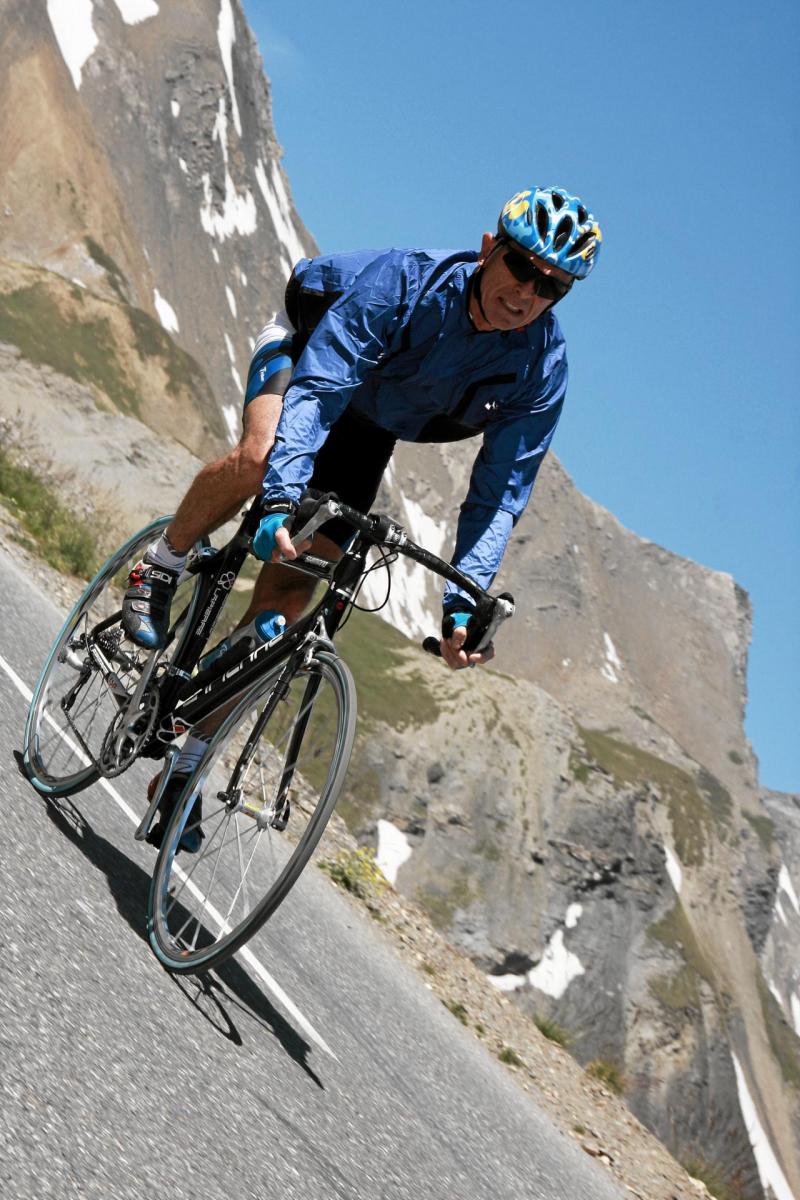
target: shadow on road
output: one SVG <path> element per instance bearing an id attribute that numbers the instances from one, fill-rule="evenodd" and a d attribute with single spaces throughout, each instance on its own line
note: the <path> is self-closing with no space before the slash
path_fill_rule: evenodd
<path id="1" fill-rule="evenodd" d="M 325 1086 L 307 1062 L 310 1046 L 272 1004 L 261 989 L 235 960 L 231 959 L 212 974 L 196 977 L 171 976 L 172 981 L 198 1012 L 223 1036 L 238 1046 L 244 1042 L 229 1010 L 237 1009 L 273 1034 L 286 1052 L 322 1091 Z M 106 878 L 118 910 L 130 927 L 149 947 L 145 918 L 150 882 L 150 876 L 110 842 L 96 832 L 72 800 L 45 798 L 45 812 L 56 826 Z"/>

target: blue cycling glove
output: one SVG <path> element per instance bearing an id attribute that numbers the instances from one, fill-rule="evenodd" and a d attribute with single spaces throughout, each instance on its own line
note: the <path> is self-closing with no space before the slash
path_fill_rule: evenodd
<path id="1" fill-rule="evenodd" d="M 442 632 L 445 639 L 449 639 L 457 627 L 467 627 L 475 611 L 468 600 L 464 596 L 457 595 L 445 601 L 442 625 Z"/>
<path id="2" fill-rule="evenodd" d="M 265 506 L 268 511 L 262 518 L 253 540 L 253 553 L 262 561 L 269 562 L 276 547 L 275 535 L 278 528 L 286 523 L 295 510 L 295 505 L 287 501 L 277 501 Z"/>

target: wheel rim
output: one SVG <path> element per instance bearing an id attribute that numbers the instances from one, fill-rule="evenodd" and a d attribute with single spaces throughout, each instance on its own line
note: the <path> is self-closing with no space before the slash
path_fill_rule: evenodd
<path id="1" fill-rule="evenodd" d="M 285 698 L 275 701 L 275 677 L 227 719 L 179 800 L 157 864 L 151 895 L 151 942 L 160 959 L 174 970 L 189 970 L 223 961 L 264 922 L 286 895 L 319 841 L 339 790 L 349 755 L 353 727 L 340 663 L 315 661 L 290 681 Z M 180 838 L 197 833 L 194 797 L 201 791 L 204 839 L 197 855 L 177 854 Z M 262 736 L 249 746 L 268 706 L 272 711 Z M 287 775 L 291 762 L 295 763 L 288 794 L 288 813 L 285 804 Z M 295 741 L 302 722 L 306 727 L 298 748 Z"/>
<path id="2" fill-rule="evenodd" d="M 132 692 L 148 655 L 125 637 L 118 620 L 112 618 L 120 612 L 125 581 L 129 572 L 169 520 L 165 518 L 138 533 L 105 564 L 83 594 L 62 628 L 38 681 L 30 709 L 25 734 L 25 761 L 37 789 L 52 794 L 78 790 L 100 775 L 97 764 L 102 755 L 105 735 L 119 713 L 123 694 Z M 184 611 L 196 593 L 197 579 L 191 576 L 179 587 L 172 609 L 176 616 Z M 104 662 L 117 678 L 105 677 L 98 663 Z M 178 647 L 178 637 L 162 660 L 166 663 Z"/>

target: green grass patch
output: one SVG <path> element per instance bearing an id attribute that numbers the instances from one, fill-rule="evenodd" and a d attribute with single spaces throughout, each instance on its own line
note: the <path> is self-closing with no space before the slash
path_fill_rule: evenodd
<path id="1" fill-rule="evenodd" d="M 742 1185 L 729 1179 L 722 1169 L 705 1161 L 706 1160 L 697 1155 L 681 1160 L 683 1167 L 691 1177 L 703 1183 L 714 1200 L 745 1200 L 746 1194 Z"/>
<path id="2" fill-rule="evenodd" d="M 406 637 L 378 616 L 354 610 L 336 639 L 338 649 L 352 670 L 358 689 L 359 711 L 367 721 L 384 723 L 398 729 L 427 727 L 435 722 L 440 712 L 439 703 L 421 672 L 407 669 L 408 651 L 411 645 Z"/>
<path id="3" fill-rule="evenodd" d="M 104 557 L 91 527 L 87 522 L 75 516 L 61 501 L 55 489 L 42 479 L 31 468 L 17 464 L 4 446 L 0 445 L 0 493 L 33 540 L 37 550 L 46 561 L 56 569 L 88 579 L 93 576 Z"/>
<path id="4" fill-rule="evenodd" d="M 729 793 L 715 777 L 705 769 L 700 768 L 697 779 L 699 788 L 707 802 L 719 834 L 723 834 L 730 827 L 730 821 L 733 810 L 733 803 Z"/>
<path id="5" fill-rule="evenodd" d="M 700 1008 L 699 978 L 695 970 L 687 964 L 676 973 L 657 976 L 648 981 L 648 986 L 651 993 L 665 1008 L 676 1012 L 697 1012 Z"/>
<path id="6" fill-rule="evenodd" d="M 619 1095 L 624 1094 L 624 1080 L 623 1073 L 618 1064 L 610 1060 L 596 1059 L 587 1065 L 585 1069 L 587 1074 L 598 1081 L 609 1090 Z"/>
<path id="7" fill-rule="evenodd" d="M 650 937 L 680 954 L 696 975 L 702 977 L 716 992 L 716 983 L 712 967 L 700 947 L 681 903 L 679 902 L 658 921 L 650 925 L 647 931 Z M 689 986 L 685 980 L 682 986 Z"/>
<path id="8" fill-rule="evenodd" d="M 84 243 L 91 258 L 106 274 L 110 286 L 121 301 L 128 302 L 125 290 L 126 279 L 123 272 L 113 258 L 92 238 L 88 236 L 84 238 Z"/>
<path id="9" fill-rule="evenodd" d="M 462 1003 L 455 1001 L 443 1000 L 442 1002 L 449 1011 L 464 1025 L 468 1026 L 468 1011 Z"/>
<path id="10" fill-rule="evenodd" d="M 427 912 L 436 928 L 443 932 L 451 928 L 455 913 L 460 910 L 466 910 L 480 896 L 480 890 L 473 878 L 464 874 L 457 874 L 450 880 L 447 891 L 440 891 L 430 887 L 418 888 L 416 896 L 417 901 Z"/>
<path id="11" fill-rule="evenodd" d="M 516 1067 L 520 1067 L 524 1066 L 523 1061 L 513 1048 L 504 1045 L 498 1054 L 499 1061 L 507 1065 L 511 1065 Z"/>
<path id="12" fill-rule="evenodd" d="M 472 849 L 472 853 L 483 858 L 487 861 L 492 862 L 500 861 L 502 857 L 502 852 L 500 847 L 490 837 L 486 836 L 475 843 Z"/>
<path id="13" fill-rule="evenodd" d="M 318 866 L 337 883 L 356 896 L 362 899 L 368 899 L 381 893 L 387 885 L 386 879 L 375 863 L 374 852 L 368 848 L 361 848 L 355 851 L 343 851 L 333 860 L 323 860 Z"/>
<path id="14" fill-rule="evenodd" d="M 605 733 L 578 726 L 580 734 L 590 758 L 611 777 L 618 787 L 652 785 L 658 788 L 669 810 L 678 857 L 686 866 L 703 863 L 706 842 L 710 827 L 707 808 L 696 781 L 685 771 L 637 747 L 614 738 Z"/>
<path id="15" fill-rule="evenodd" d="M 800 1089 L 800 1039 L 788 1023 L 784 1014 L 759 972 L 757 976 L 757 981 L 763 1017 L 771 1049 L 780 1067 L 784 1080 L 795 1089 Z"/>
<path id="16" fill-rule="evenodd" d="M 16 345 L 27 361 L 49 365 L 60 373 L 85 385 L 94 385 L 120 409 L 138 415 L 141 405 L 139 393 L 131 384 L 117 355 L 113 330 L 108 318 L 78 319 L 78 315 L 65 315 L 45 283 L 36 284 L 0 295 L 0 340 Z"/>
<path id="17" fill-rule="evenodd" d="M 742 810 L 742 814 L 754 831 L 765 850 L 770 853 L 775 840 L 775 828 L 774 823 L 768 815 L 758 815 Z"/>
<path id="18" fill-rule="evenodd" d="M 572 1035 L 562 1026 L 552 1019 L 542 1015 L 536 1014 L 533 1018 L 534 1023 L 539 1031 L 549 1040 L 565 1048 L 569 1046 L 573 1040 Z"/>
<path id="19" fill-rule="evenodd" d="M 133 335 L 136 349 L 142 359 L 157 358 L 167 377 L 166 390 L 172 397 L 177 397 L 183 389 L 197 395 L 205 395 L 208 391 L 208 381 L 196 360 L 179 346 L 159 322 L 142 310 L 128 305 L 126 311 Z"/>
<path id="20" fill-rule="evenodd" d="M 574 746 L 570 751 L 568 762 L 570 772 L 577 781 L 584 784 L 588 783 L 591 773 L 591 768 L 589 763 L 585 757 L 582 756 Z"/>

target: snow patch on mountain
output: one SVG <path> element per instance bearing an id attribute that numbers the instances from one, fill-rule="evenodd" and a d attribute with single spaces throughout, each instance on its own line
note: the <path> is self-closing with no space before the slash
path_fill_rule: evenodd
<path id="1" fill-rule="evenodd" d="M 179 324 L 177 316 L 172 306 L 160 294 L 158 289 L 154 289 L 154 304 L 158 315 L 163 327 L 170 333 L 179 333 Z"/>
<path id="2" fill-rule="evenodd" d="M 795 1032 L 800 1036 L 800 999 L 797 994 L 793 992 L 790 997 L 790 1005 Z"/>
<path id="3" fill-rule="evenodd" d="M 787 868 L 784 863 L 781 867 L 778 878 L 778 887 L 785 892 L 797 914 L 800 915 L 800 904 Z"/>
<path id="4" fill-rule="evenodd" d="M 124 22 L 130 25 L 135 25 L 157 15 L 159 11 L 159 4 L 154 0 L 114 0 Z"/>
<path id="5" fill-rule="evenodd" d="M 412 848 L 405 834 L 392 823 L 384 819 L 380 819 L 377 823 L 378 844 L 376 856 L 376 864 L 388 881 L 394 886 L 396 882 L 398 872 L 401 866 L 411 857 Z"/>
<path id="6" fill-rule="evenodd" d="M 487 978 L 491 985 L 505 993 L 511 992 L 517 990 L 525 985 L 527 979 L 527 975 L 508 974 L 504 975 L 488 975 Z"/>
<path id="7" fill-rule="evenodd" d="M 93 0 L 47 0 L 47 11 L 59 49 L 72 77 L 75 88 L 79 90 L 82 82 L 82 68 L 98 44 L 99 40 L 94 30 L 92 20 Z"/>
<path id="8" fill-rule="evenodd" d="M 217 33 L 220 51 L 228 85 L 234 123 L 238 136 L 242 137 L 242 127 L 234 85 L 233 72 L 233 47 L 235 40 L 235 29 L 234 16 L 230 0 L 222 0 L 220 8 Z"/>
<path id="9" fill-rule="evenodd" d="M 664 843 L 664 848 L 666 859 L 666 865 L 668 874 L 676 893 L 680 894 L 682 883 L 682 871 L 680 863 L 668 844 Z"/>
<path id="10" fill-rule="evenodd" d="M 270 215 L 275 230 L 282 247 L 281 262 L 284 273 L 287 278 L 296 262 L 304 256 L 304 250 L 293 224 L 289 199 L 279 168 L 274 161 L 270 164 L 270 178 L 268 179 L 263 162 L 259 157 L 254 170 L 257 181 Z"/>
<path id="11" fill-rule="evenodd" d="M 778 989 L 773 980 L 767 978 L 766 982 L 769 989 L 779 1006 L 783 1009 L 784 1007 L 784 1002 Z"/>
<path id="12" fill-rule="evenodd" d="M 224 95 L 220 97 L 212 135 L 215 140 L 219 141 L 222 152 L 225 172 L 225 194 L 220 212 L 215 205 L 210 173 L 202 174 L 203 202 L 200 209 L 201 222 L 207 233 L 221 242 L 237 233 L 243 236 L 249 236 L 255 231 L 257 223 L 256 201 L 248 188 L 242 194 L 237 191 L 229 170 L 228 161 L 229 156 L 226 101 Z M 234 109 L 234 123 L 237 115 Z"/>
<path id="13" fill-rule="evenodd" d="M 732 1053 L 732 1058 L 735 1072 L 739 1102 L 743 1118 L 755 1159 L 760 1180 L 765 1192 L 771 1187 L 775 1200 L 796 1200 L 760 1121 L 742 1069 L 736 1055 Z"/>
<path id="14" fill-rule="evenodd" d="M 200 208 L 201 224 L 207 233 L 221 242 L 237 233 L 242 236 L 249 236 L 255 231 L 257 223 L 256 205 L 252 193 L 248 190 L 243 194 L 239 194 L 227 169 L 225 175 L 225 195 L 220 212 L 215 208 L 210 177 L 208 173 L 202 175 L 203 201 Z"/>
<path id="15" fill-rule="evenodd" d="M 432 600 L 433 596 L 439 597 L 441 593 L 438 579 L 422 566 L 401 555 L 391 568 L 391 590 L 388 602 L 381 615 L 410 638 L 417 640 L 437 632 L 441 623 L 441 611 L 438 599 Z M 392 514 L 404 527 L 410 539 L 440 557 L 445 553 L 445 534 L 440 523 L 428 516 L 419 504 L 404 495 L 400 511 Z M 378 570 L 366 580 L 363 591 L 367 605 L 376 606 L 385 600 L 387 583 L 385 572 Z M 387 485 L 394 490 L 395 486 L 394 466 L 390 461 L 385 477 Z M 435 588 L 431 592 L 431 580 Z"/>
<path id="16" fill-rule="evenodd" d="M 554 998 L 560 998 L 574 978 L 584 974 L 585 970 L 579 958 L 564 946 L 564 929 L 558 929 L 550 940 L 540 962 L 528 974 L 528 979 L 532 986 Z"/>
<path id="17" fill-rule="evenodd" d="M 619 681 L 619 674 L 622 669 L 622 665 L 613 642 L 608 633 L 604 631 L 605 661 L 600 673 L 610 682 L 617 684 Z"/>
<path id="18" fill-rule="evenodd" d="M 226 404 L 222 406 L 222 413 L 225 421 L 228 427 L 228 434 L 231 444 L 234 445 L 239 441 L 239 413 L 235 406 Z"/>

